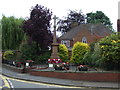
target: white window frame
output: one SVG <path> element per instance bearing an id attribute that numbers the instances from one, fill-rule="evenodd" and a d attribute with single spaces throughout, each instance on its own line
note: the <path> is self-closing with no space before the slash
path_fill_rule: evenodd
<path id="1" fill-rule="evenodd" d="M 82 39 L 82 43 L 87 43 L 87 38 L 84 36 Z"/>

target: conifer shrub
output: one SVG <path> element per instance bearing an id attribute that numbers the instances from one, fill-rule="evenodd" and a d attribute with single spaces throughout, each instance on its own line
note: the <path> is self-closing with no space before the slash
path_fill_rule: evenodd
<path id="1" fill-rule="evenodd" d="M 58 50 L 59 56 L 61 60 L 62 58 L 62 62 L 67 62 L 68 60 L 68 50 L 66 46 L 62 44 L 60 44 Z"/>
<path id="2" fill-rule="evenodd" d="M 84 64 L 83 58 L 85 54 L 89 49 L 89 45 L 81 42 L 76 42 L 73 47 L 72 52 L 71 63 L 78 64 Z"/>

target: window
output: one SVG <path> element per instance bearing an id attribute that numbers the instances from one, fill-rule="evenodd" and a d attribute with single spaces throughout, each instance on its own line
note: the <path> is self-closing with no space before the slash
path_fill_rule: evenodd
<path id="1" fill-rule="evenodd" d="M 83 37 L 82 40 L 83 43 L 87 43 L 87 38 L 85 37 Z"/>
<path id="2" fill-rule="evenodd" d="M 70 41 L 68 40 L 62 40 L 61 43 L 62 44 L 67 45 L 65 46 L 70 47 Z"/>

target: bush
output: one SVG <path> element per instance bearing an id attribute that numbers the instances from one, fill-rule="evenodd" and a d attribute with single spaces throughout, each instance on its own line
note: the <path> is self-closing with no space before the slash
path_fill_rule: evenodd
<path id="1" fill-rule="evenodd" d="M 30 43 L 32 44 L 24 43 L 22 44 L 20 48 L 21 56 L 19 56 L 21 60 L 22 58 L 23 62 L 27 60 L 31 60 L 35 61 L 37 57 L 38 53 L 39 50 L 40 52 L 40 48 L 36 46 L 38 45 L 34 42 Z"/>
<path id="2" fill-rule="evenodd" d="M 92 66 L 96 66 L 107 70 L 120 70 L 119 66 L 120 64 L 120 55 L 119 57 L 120 53 L 120 34 L 113 34 L 110 36 L 108 36 L 102 39 L 97 43 L 96 43 L 92 46 L 94 46 L 94 49 L 91 49 L 92 48 L 90 44 L 90 49 L 86 54 L 85 53 L 84 60 L 83 58 L 85 64 Z"/>
<path id="3" fill-rule="evenodd" d="M 120 34 L 113 34 L 110 36 L 108 36 L 100 40 L 102 41 L 99 42 L 101 51 L 101 57 L 103 58 L 102 63 L 102 68 L 106 68 L 107 70 L 111 70 L 115 69 L 116 70 L 120 70 L 119 66 L 120 64 Z"/>
<path id="4" fill-rule="evenodd" d="M 62 59 L 63 62 L 67 62 L 68 60 L 68 50 L 66 46 L 61 44 L 60 43 L 58 50 L 59 55 L 60 59 Z"/>
<path id="5" fill-rule="evenodd" d="M 3 59 L 8 60 L 9 60 L 13 59 L 14 55 L 14 54 L 12 50 L 9 50 L 5 51 L 3 55 Z"/>
<path id="6" fill-rule="evenodd" d="M 94 67 L 99 66 L 101 65 L 100 60 L 101 62 L 101 54 L 100 47 L 99 43 L 92 43 L 91 45 L 90 43 L 90 48 L 86 54 L 84 56 L 83 60 L 85 64 L 93 67 L 96 66 Z"/>
<path id="7" fill-rule="evenodd" d="M 87 44 L 80 42 L 76 42 L 73 47 L 72 52 L 71 62 L 75 64 L 83 64 L 84 63 L 83 58 L 85 54 L 89 49 L 89 48 L 88 44 Z"/>
<path id="8" fill-rule="evenodd" d="M 84 56 L 83 60 L 86 65 L 93 66 L 94 65 L 93 58 L 92 60 L 93 55 L 92 55 L 94 51 L 94 49 L 95 43 L 94 43 L 90 44 L 90 45 L 89 49 Z"/>
<path id="9" fill-rule="evenodd" d="M 5 63 L 10 64 L 12 65 L 14 60 L 15 60 L 15 55 L 13 51 L 12 50 L 8 50 L 4 52 L 3 57 L 3 61 L 1 62 Z"/>
<path id="10" fill-rule="evenodd" d="M 58 64 L 54 64 L 55 71 L 56 70 L 69 70 L 69 64 L 65 63 L 60 64 L 62 63 Z"/>
<path id="11" fill-rule="evenodd" d="M 47 52 L 38 56 L 37 57 L 35 61 L 36 61 L 35 64 L 45 64 L 49 61 L 47 60 L 49 59 L 51 54 L 50 51 L 45 51 Z"/>
<path id="12" fill-rule="evenodd" d="M 84 65 L 80 65 L 79 67 L 78 65 L 78 70 L 81 71 L 88 71 L 88 67 Z"/>

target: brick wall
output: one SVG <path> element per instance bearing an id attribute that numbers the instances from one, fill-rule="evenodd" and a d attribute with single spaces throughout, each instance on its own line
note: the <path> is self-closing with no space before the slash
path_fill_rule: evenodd
<path id="1" fill-rule="evenodd" d="M 85 72 L 77 73 L 73 72 L 75 73 L 70 72 L 72 73 L 68 72 L 49 72 L 35 71 L 32 70 L 30 73 L 32 75 L 42 76 L 47 77 L 57 78 L 64 79 L 76 80 L 91 81 L 107 82 L 120 82 L 120 77 L 119 79 L 120 73 L 111 73 L 113 72 L 109 73 L 106 72 L 102 73 L 103 72 L 99 73 L 101 72 L 96 73 L 98 72 L 95 72 L 91 73 L 93 72 L 89 73 L 90 72 L 84 73 Z"/>
<path id="2" fill-rule="evenodd" d="M 57 78 L 64 79 L 76 80 L 91 81 L 107 82 L 120 82 L 120 73 L 110 72 L 60 72 L 46 71 L 37 71 L 31 69 L 26 73 L 28 73 L 32 75 L 40 76 L 47 77 Z M 19 69 L 11 66 L 5 65 L 3 65 L 3 67 L 8 69 L 11 70 L 15 71 L 16 72 L 22 73 L 23 72 L 22 69 Z M 39 68 L 42 69 L 46 69 L 44 68 Z"/>

